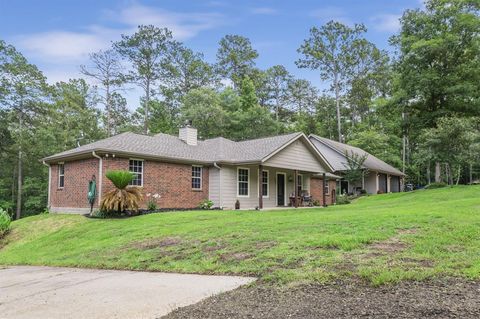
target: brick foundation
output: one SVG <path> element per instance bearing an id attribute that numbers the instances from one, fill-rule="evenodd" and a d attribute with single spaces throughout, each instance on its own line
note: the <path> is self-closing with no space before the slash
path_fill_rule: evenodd
<path id="1" fill-rule="evenodd" d="M 312 197 L 314 201 L 319 201 L 321 206 L 323 206 L 323 180 L 319 178 L 312 178 L 310 182 L 310 192 Z M 336 181 L 334 180 L 329 180 L 327 182 L 329 186 L 329 193 L 325 195 L 327 205 L 331 205 L 335 203 L 335 199 Z"/>

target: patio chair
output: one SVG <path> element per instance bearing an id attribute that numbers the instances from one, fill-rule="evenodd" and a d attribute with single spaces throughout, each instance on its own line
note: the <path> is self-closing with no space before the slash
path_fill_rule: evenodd
<path id="1" fill-rule="evenodd" d="M 303 206 L 313 206 L 313 201 L 311 195 L 307 192 L 309 191 L 303 190 L 301 195 L 303 204 Z"/>

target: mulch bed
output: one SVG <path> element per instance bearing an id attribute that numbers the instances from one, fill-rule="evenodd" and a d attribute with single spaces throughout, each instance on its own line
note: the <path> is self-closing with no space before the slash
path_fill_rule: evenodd
<path id="1" fill-rule="evenodd" d="M 395 285 L 375 287 L 356 281 L 342 282 L 326 285 L 308 285 L 291 288 L 283 288 L 267 286 L 262 284 L 239 288 L 233 291 L 209 298 L 197 304 L 178 309 L 165 317 L 170 319 L 179 318 L 331 318 L 480 318 L 480 282 L 473 282 L 457 279 L 449 279 L 441 281 L 405 282 Z"/>

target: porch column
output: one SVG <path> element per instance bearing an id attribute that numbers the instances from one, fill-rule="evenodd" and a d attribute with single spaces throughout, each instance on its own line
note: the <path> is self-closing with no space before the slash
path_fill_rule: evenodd
<path id="1" fill-rule="evenodd" d="M 327 206 L 326 201 L 326 187 L 327 183 L 326 178 L 326 173 L 323 173 L 322 177 L 323 179 L 322 196 L 323 203 L 323 207 L 326 207 Z"/>
<path id="2" fill-rule="evenodd" d="M 259 165 L 258 182 L 258 187 L 259 191 L 258 196 L 259 203 L 258 205 L 259 209 L 262 209 L 263 207 L 263 194 L 262 190 L 263 184 L 262 185 L 263 169 L 263 165 Z"/>
<path id="3" fill-rule="evenodd" d="M 366 171 L 362 170 L 362 190 L 366 189 L 365 188 L 365 172 Z"/>
<path id="4" fill-rule="evenodd" d="M 298 184 L 298 171 L 296 170 L 294 170 L 294 198 L 295 208 L 298 208 Z"/>
<path id="5" fill-rule="evenodd" d="M 387 176 L 387 186 L 386 190 L 387 188 L 387 193 L 390 193 L 391 191 L 391 177 L 388 173 Z"/>
<path id="6" fill-rule="evenodd" d="M 379 174 L 377 171 L 375 174 L 376 178 L 375 176 L 376 180 L 376 192 L 378 195 L 379 187 Z"/>

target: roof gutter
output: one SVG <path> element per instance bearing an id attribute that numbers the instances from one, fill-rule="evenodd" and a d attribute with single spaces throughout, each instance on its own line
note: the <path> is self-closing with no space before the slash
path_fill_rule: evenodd
<path id="1" fill-rule="evenodd" d="M 50 164 L 48 164 L 44 161 L 42 161 L 42 164 L 48 167 L 48 184 L 47 201 L 47 209 L 50 210 L 50 206 L 51 188 L 51 168 Z"/>
<path id="2" fill-rule="evenodd" d="M 213 166 L 219 170 L 219 203 L 220 208 L 223 208 L 222 197 L 222 186 L 221 188 L 222 182 L 222 176 L 221 172 L 222 168 L 216 163 L 218 162 L 215 162 L 214 161 Z"/>
<path id="3" fill-rule="evenodd" d="M 95 152 L 96 151 L 92 151 L 92 156 L 98 159 L 99 159 L 98 178 L 98 204 L 100 208 L 100 206 L 102 194 L 102 187 L 103 177 L 102 173 L 103 165 L 103 161 L 102 157 L 98 156 Z"/>

